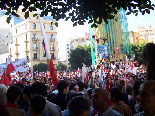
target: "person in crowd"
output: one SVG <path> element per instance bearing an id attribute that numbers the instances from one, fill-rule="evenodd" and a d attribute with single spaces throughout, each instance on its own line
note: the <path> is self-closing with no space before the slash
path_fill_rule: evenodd
<path id="1" fill-rule="evenodd" d="M 133 92 L 133 97 L 130 98 L 129 100 L 129 106 L 133 113 L 133 114 L 136 114 L 139 110 L 138 109 L 139 109 L 139 104 L 137 104 L 137 97 L 139 93 L 139 89 L 141 84 L 143 83 L 143 81 L 137 80 L 135 81 L 135 83 L 133 84 L 133 91 L 132 92 Z M 136 104 L 137 104 L 137 105 Z M 137 109 L 136 109 L 137 108 Z"/>
<path id="2" fill-rule="evenodd" d="M 46 104 L 44 109 L 41 114 L 41 116 L 63 116 L 60 108 L 56 105 L 48 101 L 46 101 Z M 45 97 L 47 93 L 47 89 L 44 83 L 43 85 L 41 82 L 36 82 L 32 84 L 30 89 L 31 91 L 31 95 L 35 95 L 36 94 L 41 95 Z"/>
<path id="3" fill-rule="evenodd" d="M 18 106 L 16 104 L 20 97 L 21 91 L 21 90 L 18 86 L 14 85 L 12 86 L 10 86 L 7 91 L 6 98 L 7 96 L 7 101 L 5 105 L 11 116 L 25 116 L 26 114 L 26 112 L 24 110 L 20 109 L 18 109 Z"/>
<path id="4" fill-rule="evenodd" d="M 92 93 L 92 97 L 91 102 L 92 100 L 92 107 L 93 105 L 94 109 L 97 109 L 98 113 L 96 116 L 124 116 L 118 112 L 114 110 L 110 107 L 108 106 L 108 102 L 109 98 L 108 100 L 109 96 L 108 98 L 108 93 L 105 89 L 101 88 L 97 88 L 93 89 Z"/>
<path id="5" fill-rule="evenodd" d="M 123 85 L 121 84 L 117 84 L 119 85 L 116 85 L 119 90 L 120 90 L 121 94 L 122 94 L 121 99 L 124 103 L 128 105 L 128 95 L 124 92 L 123 91 Z"/>
<path id="6" fill-rule="evenodd" d="M 78 97 L 75 97 L 69 101 L 68 105 L 69 115 L 70 116 L 88 116 L 90 111 L 90 106 L 89 102 L 85 97 L 81 96 L 76 96 Z"/>
<path id="7" fill-rule="evenodd" d="M 45 107 L 46 103 L 45 97 L 44 97 L 40 95 L 39 95 L 35 94 L 37 95 L 32 96 L 30 100 L 30 106 L 29 110 L 30 116 L 41 116 L 41 114 Z"/>
<path id="8" fill-rule="evenodd" d="M 126 92 L 128 96 L 128 102 L 132 96 L 132 86 L 131 85 L 127 85 L 126 88 Z"/>
<path id="9" fill-rule="evenodd" d="M 26 103 L 23 108 L 24 111 L 27 112 L 29 111 L 29 105 L 31 94 L 30 89 L 30 85 L 28 85 L 24 87 L 23 92 L 23 96 L 24 100 Z"/>
<path id="10" fill-rule="evenodd" d="M 66 99 L 67 103 L 74 97 L 78 96 L 77 92 L 72 90 L 68 91 L 68 92 L 66 96 Z M 68 108 L 62 112 L 64 116 L 69 116 L 69 113 Z"/>
<path id="11" fill-rule="evenodd" d="M 113 102 L 112 110 L 113 108 L 114 110 L 119 112 L 119 113 L 124 115 L 125 116 L 132 116 L 133 115 L 131 110 L 130 107 L 123 102 L 121 100 L 121 93 L 119 89 L 114 87 L 115 88 L 111 88 L 110 91 L 110 101 Z"/>
<path id="12" fill-rule="evenodd" d="M 79 90 L 78 94 L 81 95 L 85 95 L 84 90 L 85 92 L 85 86 L 83 82 L 79 81 L 78 83 L 77 81 L 78 88 L 79 86 Z"/>
<path id="13" fill-rule="evenodd" d="M 5 106 L 1 104 L 0 105 L 0 116 L 11 116 L 9 112 Z"/>
<path id="14" fill-rule="evenodd" d="M 77 84 L 75 83 L 71 83 L 69 86 L 69 90 L 73 90 L 77 92 L 78 93 L 79 92 L 79 88 Z"/>
<path id="15" fill-rule="evenodd" d="M 7 99 L 6 98 L 7 88 L 4 84 L 0 84 L 0 104 L 4 105 L 6 103 Z"/>
<path id="16" fill-rule="evenodd" d="M 58 105 L 61 109 L 62 111 L 66 109 L 67 107 L 67 103 L 65 99 L 66 99 L 66 94 L 68 91 L 69 86 L 68 82 L 67 82 L 63 80 L 62 80 L 58 82 L 57 85 L 58 92 L 57 95 L 51 98 L 50 101 L 51 102 Z"/>
<path id="17" fill-rule="evenodd" d="M 49 102 L 51 98 L 57 95 L 53 93 L 47 93 L 47 96 L 46 97 Z"/>
<path id="18" fill-rule="evenodd" d="M 147 80 L 142 84 L 141 85 L 139 90 L 139 94 L 137 98 L 140 104 L 140 107 L 143 111 L 139 113 L 135 114 L 135 116 L 154 116 L 155 114 L 155 80 Z"/>

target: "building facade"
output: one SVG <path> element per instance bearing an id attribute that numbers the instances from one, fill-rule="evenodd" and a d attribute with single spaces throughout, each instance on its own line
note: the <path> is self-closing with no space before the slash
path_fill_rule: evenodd
<path id="1" fill-rule="evenodd" d="M 129 37 L 130 43 L 137 44 L 149 43 L 148 42 L 148 41 L 144 39 L 140 38 L 139 33 L 137 32 L 130 31 L 129 33 Z"/>
<path id="2" fill-rule="evenodd" d="M 89 46 L 90 45 L 90 41 L 83 38 L 70 38 L 66 43 L 66 64 L 68 69 L 70 69 L 70 65 L 68 60 L 70 57 L 70 51 L 75 49 L 78 45 L 84 46 L 85 45 Z"/>
<path id="3" fill-rule="evenodd" d="M 151 26 L 143 26 L 145 27 L 140 27 L 138 28 L 139 32 L 139 36 L 140 38 L 150 42 L 154 42 L 155 44 L 155 28 L 154 28 Z"/>
<path id="4" fill-rule="evenodd" d="M 43 45 L 43 41 L 39 23 L 38 19 L 35 18 L 37 17 L 33 17 L 33 13 L 29 13 L 29 18 L 25 20 L 24 19 L 24 13 L 20 11 L 17 12 L 20 14 L 20 19 L 21 17 L 22 21 L 18 23 L 15 22 L 16 18 L 12 18 L 10 23 L 12 30 L 13 36 L 13 40 L 12 44 L 9 45 L 9 54 L 12 61 L 13 61 L 27 57 L 28 62 L 29 66 L 31 69 L 32 72 L 33 70 L 33 66 L 36 64 L 43 63 L 47 63 L 46 57 Z M 45 31 L 47 40 L 50 48 L 51 55 L 53 60 L 53 64 L 57 64 L 58 63 L 57 42 L 57 36 L 56 27 L 54 23 L 51 25 L 52 20 L 53 22 L 53 17 L 51 16 L 43 16 L 45 17 L 41 17 L 42 22 L 44 26 Z"/>

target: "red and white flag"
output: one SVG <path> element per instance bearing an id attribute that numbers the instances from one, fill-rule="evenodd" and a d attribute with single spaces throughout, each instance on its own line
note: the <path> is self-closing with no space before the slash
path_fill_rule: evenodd
<path id="1" fill-rule="evenodd" d="M 50 60 L 50 74 L 52 81 L 53 84 L 56 90 L 57 87 L 56 86 L 58 82 L 57 76 L 54 66 L 51 54 L 50 55 L 50 51 L 46 36 L 45 32 L 44 27 L 39 14 L 39 9 L 38 11 L 38 18 L 39 22 L 42 35 L 43 39 L 43 43 L 46 55 L 46 59 L 49 60 Z"/>
<path id="2" fill-rule="evenodd" d="M 7 63 L 7 67 L 3 74 L 1 79 L 0 82 L 1 83 L 7 86 L 10 84 L 11 80 L 11 78 L 10 73 L 14 71 L 14 68 L 10 59 L 8 55 L 7 61 L 6 65 Z"/>

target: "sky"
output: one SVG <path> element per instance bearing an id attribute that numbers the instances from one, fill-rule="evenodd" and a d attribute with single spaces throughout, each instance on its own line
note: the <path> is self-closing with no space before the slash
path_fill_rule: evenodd
<path id="1" fill-rule="evenodd" d="M 59 52 L 58 56 L 61 61 L 65 61 L 66 59 L 66 51 L 65 53 L 66 45 L 66 41 L 70 38 L 79 37 L 83 37 L 85 36 L 85 32 L 89 32 L 89 26 L 86 22 L 86 24 L 82 26 L 73 27 L 73 23 L 70 21 L 60 20 L 58 23 L 57 34 L 58 46 L 59 50 L 58 54 Z M 150 14 L 141 15 L 143 14 L 139 13 L 138 16 L 136 16 L 133 14 L 127 15 L 128 26 L 128 30 L 131 31 L 138 31 L 138 27 L 143 26 L 151 25 L 151 26 L 155 28 L 155 10 L 152 10 L 151 9 Z M 154 1 L 152 0 L 154 4 L 155 4 L 155 0 Z"/>

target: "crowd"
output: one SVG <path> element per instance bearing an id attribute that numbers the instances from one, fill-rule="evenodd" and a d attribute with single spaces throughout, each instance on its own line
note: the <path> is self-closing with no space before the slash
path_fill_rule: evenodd
<path id="1" fill-rule="evenodd" d="M 116 67 L 115 70 L 111 68 L 111 65 L 104 64 L 107 68 L 107 72 L 105 71 L 106 76 L 103 76 L 102 80 L 97 72 L 94 77 L 91 69 L 88 73 L 89 80 L 85 81 L 82 81 L 82 78 L 75 74 L 69 76 L 58 75 L 58 82 L 56 88 L 52 83 L 51 78 L 42 77 L 38 76 L 34 76 L 23 78 L 17 83 L 11 83 L 7 88 L 4 84 L 0 84 L 0 116 L 155 116 L 155 80 L 148 79 L 145 69 L 140 69 L 142 68 L 137 69 L 136 75 L 132 73 L 125 71 L 125 67 L 121 66 L 122 63 L 115 62 Z M 122 69 L 124 69 L 124 72 L 120 70 L 119 66 Z M 110 69 L 113 73 L 109 73 Z"/>

